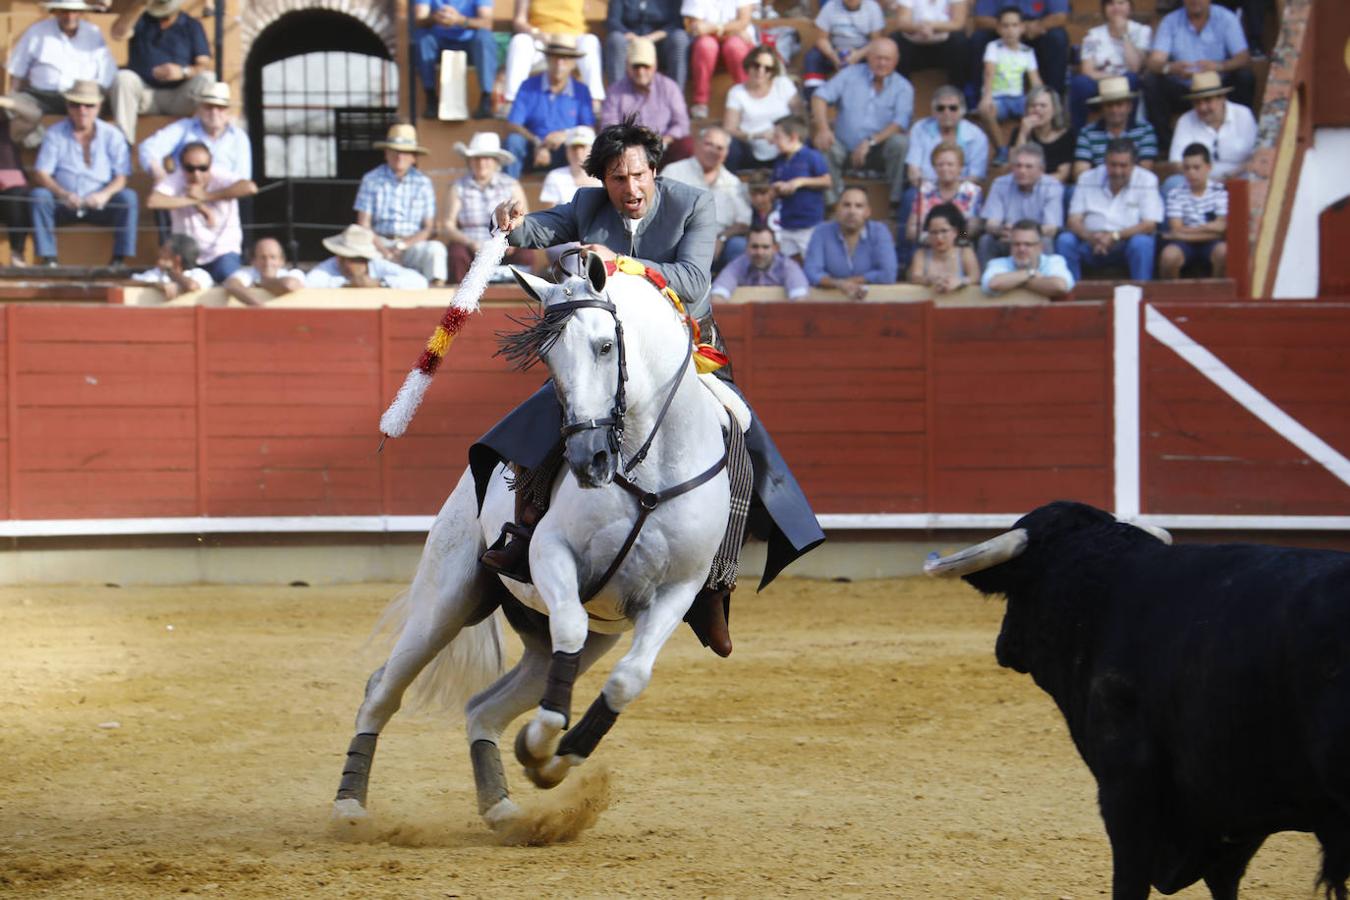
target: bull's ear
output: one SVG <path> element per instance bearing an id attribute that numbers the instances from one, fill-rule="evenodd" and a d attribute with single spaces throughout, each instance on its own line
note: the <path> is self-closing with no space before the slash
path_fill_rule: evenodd
<path id="1" fill-rule="evenodd" d="M 546 305 L 546 298 L 554 287 L 552 283 L 521 270 L 514 266 L 509 266 L 510 270 L 517 282 L 531 298 L 542 305 Z"/>
<path id="2" fill-rule="evenodd" d="M 608 277 L 604 260 L 596 253 L 586 253 L 586 276 L 591 288 L 595 294 L 603 294 Z"/>

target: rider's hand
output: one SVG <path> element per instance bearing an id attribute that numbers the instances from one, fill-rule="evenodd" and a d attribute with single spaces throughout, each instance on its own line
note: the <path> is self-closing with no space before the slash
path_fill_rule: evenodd
<path id="1" fill-rule="evenodd" d="M 494 212 L 493 219 L 499 231 L 508 234 L 522 223 L 525 215 L 523 205 L 517 200 L 508 200 L 500 204 Z"/>

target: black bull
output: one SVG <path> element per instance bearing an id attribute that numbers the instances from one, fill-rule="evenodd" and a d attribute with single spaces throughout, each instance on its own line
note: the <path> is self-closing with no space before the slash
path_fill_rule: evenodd
<path id="1" fill-rule="evenodd" d="M 1247 864 L 1268 835 L 1284 830 L 1314 832 L 1323 847 L 1320 881 L 1329 897 L 1345 900 L 1350 867 L 1350 553 L 1249 545 L 1168 546 L 1157 537 L 1090 506 L 1058 501 L 1020 518 L 1010 533 L 984 545 L 995 554 L 971 563 L 973 549 L 929 564 L 932 574 L 959 574 L 982 593 L 1005 595 L 1008 604 L 995 651 L 999 664 L 1030 675 L 1060 708 L 1078 751 L 1097 780 L 1099 804 L 1113 853 L 1113 895 L 1117 898 L 1147 898 L 1151 886 L 1170 894 L 1203 878 L 1215 898 L 1234 898 Z"/>

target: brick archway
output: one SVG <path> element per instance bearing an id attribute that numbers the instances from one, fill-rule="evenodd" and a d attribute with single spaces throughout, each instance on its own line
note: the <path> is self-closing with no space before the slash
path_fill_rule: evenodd
<path id="1" fill-rule="evenodd" d="M 254 40 L 270 26 L 289 13 L 307 10 L 325 10 L 349 16 L 369 28 L 383 43 L 390 58 L 397 58 L 398 31 L 395 19 L 386 3 L 367 0 L 262 0 L 246 4 L 240 23 L 240 34 L 243 56 L 247 59 Z"/>

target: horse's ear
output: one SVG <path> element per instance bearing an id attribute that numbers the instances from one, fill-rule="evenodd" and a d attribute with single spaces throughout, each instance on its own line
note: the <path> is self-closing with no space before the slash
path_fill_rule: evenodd
<path id="1" fill-rule="evenodd" d="M 551 291 L 554 286 L 552 283 L 523 271 L 514 266 L 509 266 L 511 272 L 522 289 L 534 300 L 542 305 L 546 305 L 546 297 Z"/>
<path id="2" fill-rule="evenodd" d="M 598 254 L 588 252 L 586 271 L 588 281 L 594 293 L 601 295 L 604 291 L 607 279 L 607 272 L 605 262 Z"/>

